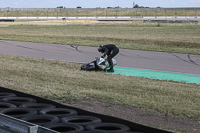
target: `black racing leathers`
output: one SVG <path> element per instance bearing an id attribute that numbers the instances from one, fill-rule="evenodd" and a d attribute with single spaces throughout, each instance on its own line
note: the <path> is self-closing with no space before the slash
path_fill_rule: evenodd
<path id="1" fill-rule="evenodd" d="M 106 44 L 108 45 L 104 45 L 102 49 L 101 53 L 105 53 L 103 55 L 103 59 L 107 54 L 107 59 L 109 63 L 110 67 L 110 69 L 113 69 L 113 65 L 112 58 L 118 54 L 119 52 L 119 48 L 112 44 Z"/>

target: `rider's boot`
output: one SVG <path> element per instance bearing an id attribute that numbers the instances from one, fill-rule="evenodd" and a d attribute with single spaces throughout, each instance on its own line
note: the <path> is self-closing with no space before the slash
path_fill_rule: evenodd
<path id="1" fill-rule="evenodd" d="M 114 72 L 112 59 L 110 59 L 108 60 L 110 69 L 107 70 L 107 72 Z"/>

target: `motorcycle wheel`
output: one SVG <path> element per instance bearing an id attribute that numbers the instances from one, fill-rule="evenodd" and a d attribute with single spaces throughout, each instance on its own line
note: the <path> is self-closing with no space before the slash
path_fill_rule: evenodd
<path id="1" fill-rule="evenodd" d="M 88 64 L 84 64 L 81 66 L 81 70 L 83 70 L 90 71 L 95 70 L 95 66 L 94 65 L 90 65 L 90 63 Z"/>

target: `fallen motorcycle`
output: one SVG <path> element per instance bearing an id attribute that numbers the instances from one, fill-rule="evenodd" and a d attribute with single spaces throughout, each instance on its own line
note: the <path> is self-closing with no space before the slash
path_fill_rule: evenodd
<path id="1" fill-rule="evenodd" d="M 109 61 L 108 63 L 107 59 L 96 57 L 95 60 L 89 63 L 84 64 L 81 66 L 81 70 L 92 71 L 106 71 L 109 67 Z M 117 63 L 115 59 L 112 59 L 113 65 L 114 67 Z"/>

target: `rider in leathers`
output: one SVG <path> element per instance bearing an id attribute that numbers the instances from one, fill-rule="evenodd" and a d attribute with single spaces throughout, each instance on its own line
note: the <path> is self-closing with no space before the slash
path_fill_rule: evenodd
<path id="1" fill-rule="evenodd" d="M 98 46 L 98 51 L 102 53 L 103 53 L 102 59 L 103 58 L 107 55 L 107 59 L 109 63 L 110 67 L 109 65 L 110 69 L 107 70 L 107 72 L 114 72 L 112 58 L 118 54 L 119 52 L 119 48 L 117 47 L 113 44 L 108 44 L 106 45 L 102 45 Z"/>

